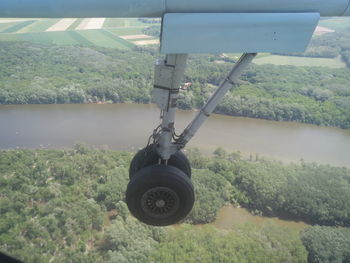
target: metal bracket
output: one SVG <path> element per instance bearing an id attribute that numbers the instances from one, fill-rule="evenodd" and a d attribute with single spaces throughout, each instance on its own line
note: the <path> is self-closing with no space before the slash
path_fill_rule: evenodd
<path id="1" fill-rule="evenodd" d="M 174 123 L 178 97 L 180 86 L 185 70 L 187 58 L 187 54 L 176 54 L 172 55 L 167 55 L 165 59 L 156 63 L 155 70 L 155 79 L 153 97 L 154 95 L 154 101 L 161 110 L 161 116 L 162 122 L 159 130 L 154 137 L 154 142 L 156 146 L 156 150 L 163 160 L 168 160 L 171 156 L 173 154 L 177 152 L 179 148 L 173 142 L 173 140 L 175 133 Z"/>
<path id="2" fill-rule="evenodd" d="M 177 102 L 180 85 L 186 65 L 187 55 L 167 55 L 165 61 L 159 61 L 156 65 L 154 93 L 154 100 L 156 104 L 161 110 L 161 115 L 162 123 L 154 132 L 153 137 L 157 152 L 161 158 L 166 161 L 175 153 L 186 145 L 222 100 L 226 93 L 230 90 L 232 86 L 236 84 L 238 79 L 257 54 L 255 53 L 247 53 L 242 55 L 238 62 L 234 66 L 227 78 L 222 82 L 220 86 L 212 96 L 207 103 L 179 137 L 175 139 L 175 130 L 174 125 Z"/>

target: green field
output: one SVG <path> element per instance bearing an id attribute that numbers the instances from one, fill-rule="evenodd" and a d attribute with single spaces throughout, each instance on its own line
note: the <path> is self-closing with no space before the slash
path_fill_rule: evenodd
<path id="1" fill-rule="evenodd" d="M 147 27 L 151 25 L 150 24 L 146 24 L 141 22 L 134 18 L 129 19 L 121 18 L 109 18 L 105 20 L 104 28 L 105 28 L 112 33 L 119 36 L 143 34 L 142 30 Z"/>
<path id="2" fill-rule="evenodd" d="M 260 65 L 265 64 L 284 65 L 303 66 L 318 67 L 341 68 L 346 67 L 346 65 L 339 57 L 337 58 L 321 58 L 299 57 L 289 56 L 269 55 L 262 55 L 254 60 L 254 63 Z"/>
<path id="3" fill-rule="evenodd" d="M 1 32 L 3 33 L 15 33 L 23 28 L 24 28 L 34 23 L 36 21 L 34 20 L 30 20 L 28 21 L 20 22 L 13 25 L 14 26 L 9 27 L 6 29 Z"/>
<path id="4" fill-rule="evenodd" d="M 79 45 L 80 43 L 73 37 L 67 32 L 39 32 L 37 33 L 28 33 L 22 34 L 23 40 L 32 42 L 48 44 L 63 45 Z"/>
<path id="5" fill-rule="evenodd" d="M 23 41 L 23 39 L 20 39 L 18 36 L 20 35 L 16 34 L 6 34 L 2 33 L 1 35 L 0 33 L 0 41 Z"/>
<path id="6" fill-rule="evenodd" d="M 329 18 L 320 20 L 319 25 L 320 26 L 326 27 L 334 30 L 339 31 L 350 27 L 350 18 L 346 17 L 341 17 L 343 18 Z"/>
<path id="7" fill-rule="evenodd" d="M 131 18 L 127 19 L 123 18 L 107 18 L 104 25 L 105 28 L 109 28 L 130 27 L 138 27 L 140 26 L 147 27 L 147 24 L 145 24 L 141 22 L 136 18 Z"/>
<path id="8" fill-rule="evenodd" d="M 32 24 L 27 26 L 16 32 L 17 33 L 23 33 L 40 32 L 44 32 L 53 25 L 59 21 L 59 19 L 41 19 L 43 20 L 38 20 L 33 23 Z"/>
<path id="9" fill-rule="evenodd" d="M 92 42 L 94 45 L 111 48 L 127 49 L 131 47 L 126 45 L 124 40 L 120 39 L 120 41 L 117 40 L 119 39 L 113 38 L 109 35 L 103 30 L 82 30 L 84 31 L 79 31 L 79 35 L 80 34 L 85 38 Z"/>
<path id="10" fill-rule="evenodd" d="M 65 33 L 70 35 L 70 37 L 74 39 L 76 41 L 81 45 L 86 46 L 92 46 L 95 44 L 80 34 L 79 32 L 75 31 L 66 31 Z"/>
<path id="11" fill-rule="evenodd" d="M 80 18 L 76 20 L 73 24 L 68 27 L 67 31 L 74 30 L 75 30 L 78 25 L 83 21 L 83 18 Z"/>
<path id="12" fill-rule="evenodd" d="M 62 45 L 77 45 L 90 46 L 95 44 L 86 39 L 78 33 L 74 31 L 67 31 L 65 32 L 38 32 L 18 34 L 1 34 L 0 39 L 2 41 L 26 41 L 40 44 L 44 44 L 51 45 L 49 44 Z"/>
<path id="13" fill-rule="evenodd" d="M 104 24 L 105 29 L 106 28 L 123 27 L 125 26 L 125 22 L 124 24 L 125 19 L 119 18 L 107 18 Z"/>
<path id="14" fill-rule="evenodd" d="M 105 36 L 112 39 L 128 48 L 133 48 L 135 45 L 130 42 L 119 37 L 115 34 L 114 34 L 108 30 L 106 29 L 100 30 L 100 32 Z"/>
<path id="15" fill-rule="evenodd" d="M 108 28 L 109 31 L 117 35 L 124 36 L 128 35 L 132 35 L 143 34 L 142 29 L 146 28 L 144 27 L 134 27 L 132 28 Z"/>
<path id="16" fill-rule="evenodd" d="M 12 22 L 8 23 L 0 23 L 0 33 L 1 33 L 9 28 L 10 28 L 17 24 L 16 22 Z"/>

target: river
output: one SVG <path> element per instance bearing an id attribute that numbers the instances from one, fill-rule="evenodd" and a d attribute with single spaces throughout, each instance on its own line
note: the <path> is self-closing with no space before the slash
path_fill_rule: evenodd
<path id="1" fill-rule="evenodd" d="M 99 105 L 90 104 L 83 105 L 0 105 L 0 149 L 23 148 L 55 148 L 70 147 L 77 142 L 84 142 L 91 146 L 100 147 L 106 146 L 111 149 L 134 151 L 144 146 L 151 132 L 159 123 L 159 110 L 153 105 L 127 104 Z M 213 114 L 190 143 L 188 147 L 196 147 L 206 154 L 210 153 L 219 146 L 229 151 L 239 151 L 248 156 L 257 154 L 286 161 L 297 161 L 303 159 L 308 162 L 312 161 L 350 167 L 350 130 L 294 123 L 279 122 L 219 115 Z M 176 125 L 178 133 L 183 129 L 196 113 L 195 111 L 184 111 L 178 110 Z"/>

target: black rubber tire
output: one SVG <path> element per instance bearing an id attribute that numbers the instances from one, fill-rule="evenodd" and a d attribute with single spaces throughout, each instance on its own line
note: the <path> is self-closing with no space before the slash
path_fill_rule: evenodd
<path id="1" fill-rule="evenodd" d="M 142 169 L 134 175 L 128 185 L 126 193 L 126 202 L 130 211 L 137 219 L 146 224 L 154 226 L 165 226 L 175 224 L 184 219 L 192 209 L 195 201 L 194 188 L 189 178 L 179 169 L 175 167 L 162 165 L 153 165 Z M 170 207 L 167 214 L 161 211 L 157 204 L 158 200 L 162 202 L 164 207 Z M 168 202 L 165 198 L 160 198 L 158 197 L 162 190 L 166 193 L 171 193 L 171 197 Z M 154 197 L 150 202 L 149 196 Z M 176 198 L 172 198 L 175 194 Z"/>
<path id="2" fill-rule="evenodd" d="M 153 144 L 149 145 L 149 146 L 142 149 L 135 155 L 130 164 L 129 171 L 129 177 L 130 179 L 140 170 L 145 167 L 154 165 L 159 163 L 159 156 Z M 191 166 L 188 159 L 185 154 L 179 151 L 172 156 L 168 161 L 168 165 L 173 166 L 181 170 L 191 179 Z"/>

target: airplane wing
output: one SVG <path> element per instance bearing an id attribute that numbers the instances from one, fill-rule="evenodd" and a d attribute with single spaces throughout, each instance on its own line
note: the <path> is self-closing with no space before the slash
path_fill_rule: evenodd
<path id="1" fill-rule="evenodd" d="M 350 16 L 350 0 L 248 0 L 242 1 L 232 0 L 134 0 L 2 0 L 0 3 L 0 17 L 68 18 L 73 17 L 162 17 L 161 52 L 165 54 L 186 53 L 255 52 L 303 52 L 307 46 L 317 25 L 320 16 Z"/>

